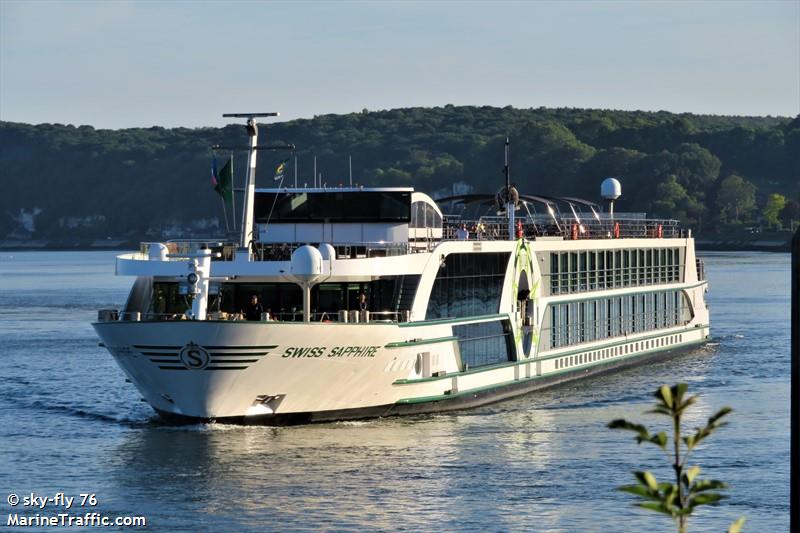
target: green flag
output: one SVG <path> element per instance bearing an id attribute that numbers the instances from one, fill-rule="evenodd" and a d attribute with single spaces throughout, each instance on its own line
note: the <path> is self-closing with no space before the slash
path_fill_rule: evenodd
<path id="1" fill-rule="evenodd" d="M 233 189 L 232 185 L 233 179 L 233 160 L 232 156 L 218 173 L 214 177 L 214 189 L 223 199 L 227 204 L 233 201 Z M 213 167 L 217 167 L 215 163 Z"/>

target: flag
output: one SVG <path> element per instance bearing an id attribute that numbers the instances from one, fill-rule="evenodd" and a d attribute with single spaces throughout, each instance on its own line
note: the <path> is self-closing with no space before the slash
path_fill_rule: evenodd
<path id="1" fill-rule="evenodd" d="M 291 158 L 287 158 L 277 165 L 275 172 L 274 181 L 278 181 L 282 179 L 283 179 L 286 166 L 286 164 L 289 160 Z"/>
<path id="2" fill-rule="evenodd" d="M 216 191 L 217 185 L 218 187 L 217 174 L 217 162 L 215 153 L 212 160 L 211 175 L 212 184 L 214 187 Z"/>
<path id="3" fill-rule="evenodd" d="M 222 197 L 225 202 L 232 202 L 233 198 L 232 182 L 233 180 L 233 160 L 231 155 L 231 157 L 217 174 L 216 167 L 216 156 L 212 163 L 212 182 L 214 186 L 214 190 Z"/>

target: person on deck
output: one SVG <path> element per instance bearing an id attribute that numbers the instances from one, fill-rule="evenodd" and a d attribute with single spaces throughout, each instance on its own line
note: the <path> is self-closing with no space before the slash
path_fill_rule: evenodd
<path id="1" fill-rule="evenodd" d="M 246 305 L 242 311 L 243 314 L 248 321 L 257 321 L 261 320 L 262 313 L 264 312 L 263 306 L 261 304 L 258 300 L 258 296 L 254 293 L 251 297 L 250 302 Z"/>
<path id="2" fill-rule="evenodd" d="M 466 227 L 466 224 L 462 224 L 458 229 L 456 232 L 456 236 L 457 240 L 468 240 L 469 238 L 469 232 Z"/>

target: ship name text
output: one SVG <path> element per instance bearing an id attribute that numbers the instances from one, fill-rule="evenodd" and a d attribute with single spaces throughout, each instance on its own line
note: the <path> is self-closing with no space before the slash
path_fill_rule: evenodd
<path id="1" fill-rule="evenodd" d="M 317 358 L 325 356 L 330 358 L 339 357 L 350 357 L 354 358 L 361 357 L 374 357 L 380 346 L 336 346 L 329 349 L 324 346 L 319 346 L 315 347 L 288 347 L 282 354 L 282 358 Z"/>

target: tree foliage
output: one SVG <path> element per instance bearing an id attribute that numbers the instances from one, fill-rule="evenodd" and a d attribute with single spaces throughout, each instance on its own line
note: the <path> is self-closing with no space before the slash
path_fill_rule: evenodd
<path id="1" fill-rule="evenodd" d="M 737 174 L 732 174 L 720 182 L 720 186 L 717 192 L 716 202 L 718 210 L 718 217 L 721 222 L 729 224 L 738 224 L 750 222 L 752 215 L 756 208 L 756 189 L 754 185 Z"/>
<path id="2" fill-rule="evenodd" d="M 773 228 L 780 229 L 782 225 L 781 217 L 780 216 L 786 205 L 786 199 L 782 194 L 773 193 L 768 196 L 763 211 L 763 218 L 768 227 Z"/>
<path id="3" fill-rule="evenodd" d="M 503 148 L 506 136 L 511 138 L 512 179 L 525 194 L 580 196 L 597 201 L 600 181 L 610 175 L 621 179 L 624 192 L 616 208 L 627 211 L 654 211 L 663 216 L 680 218 L 702 232 L 724 224 L 738 224 L 755 215 L 771 193 L 795 199 L 800 191 L 800 118 L 736 117 L 578 109 L 447 106 L 325 115 L 262 126 L 262 143 L 296 143 L 298 185 L 313 184 L 313 157 L 327 187 L 349 183 L 348 156 L 353 156 L 353 182 L 366 185 L 410 185 L 422 191 L 446 193 L 455 183 L 478 192 L 494 192 L 502 184 Z M 0 122 L 0 170 L 4 194 L 0 196 L 0 237 L 10 231 L 20 210 L 43 209 L 37 220 L 37 237 L 69 233 L 62 222 L 68 217 L 102 216 L 104 223 L 81 232 L 141 238 L 147 231 L 178 221 L 222 216 L 219 201 L 210 186 L 211 144 L 242 146 L 247 143 L 241 124 L 217 128 L 142 128 L 102 131 L 89 126 Z M 235 186 L 241 186 L 246 166 L 244 151 L 235 151 Z M 259 168 L 273 168 L 282 154 L 260 153 Z M 287 183 L 294 184 L 294 158 L 286 172 Z M 270 186 L 268 178 L 259 181 L 260 186 Z M 734 174 L 743 181 L 727 179 Z"/>

